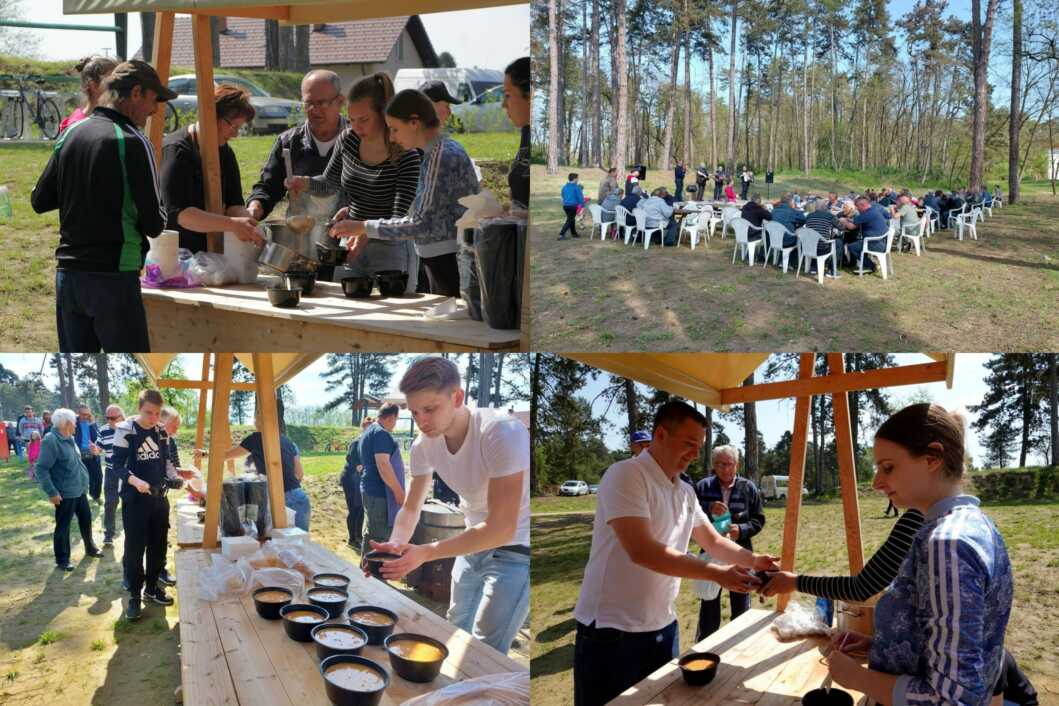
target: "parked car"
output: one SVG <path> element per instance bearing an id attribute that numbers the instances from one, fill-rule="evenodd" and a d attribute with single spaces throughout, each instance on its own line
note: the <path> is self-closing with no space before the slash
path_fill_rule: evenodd
<path id="1" fill-rule="evenodd" d="M 589 486 L 585 481 L 575 480 L 568 480 L 561 485 L 559 489 L 559 495 L 566 495 L 579 496 L 589 494 Z"/>
<path id="2" fill-rule="evenodd" d="M 597 484 L 593 484 L 589 485 L 589 493 L 592 494 L 598 494 L 599 489 L 599 485 Z"/>
<path id="3" fill-rule="evenodd" d="M 762 476 L 761 483 L 761 489 L 762 495 L 766 500 L 773 499 L 786 499 L 788 495 L 789 476 L 772 475 Z M 803 484 L 801 491 L 802 496 L 806 496 L 809 493 Z"/>
<path id="4" fill-rule="evenodd" d="M 302 117 L 302 107 L 299 101 L 274 97 L 251 81 L 237 76 L 219 74 L 214 76 L 215 84 L 225 83 L 235 85 L 246 90 L 250 95 L 250 101 L 256 112 L 255 119 L 245 128 L 253 134 L 279 133 L 299 122 Z M 168 84 L 169 88 L 179 94 L 177 98 L 167 104 L 166 115 L 166 132 L 172 132 L 188 122 L 185 114 L 197 110 L 197 86 L 195 74 L 184 74 L 171 77 Z"/>
<path id="5" fill-rule="evenodd" d="M 443 68 L 399 69 L 394 80 L 395 91 L 417 89 L 424 81 L 437 80 L 444 82 L 451 95 L 464 103 L 452 106 L 452 113 L 465 132 L 490 132 L 515 130 L 502 107 L 504 74 L 501 70 L 475 68 Z"/>

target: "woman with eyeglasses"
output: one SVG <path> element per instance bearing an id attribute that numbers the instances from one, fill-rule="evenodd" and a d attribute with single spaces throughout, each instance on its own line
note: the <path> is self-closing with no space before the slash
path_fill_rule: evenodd
<path id="1" fill-rule="evenodd" d="M 287 178 L 286 185 L 293 195 L 308 189 L 310 194 L 323 195 L 339 192 L 339 209 L 335 220 L 351 219 L 358 220 L 401 218 L 406 215 L 414 200 L 419 179 L 420 154 L 395 142 L 385 120 L 385 108 L 395 93 L 389 74 L 379 72 L 362 78 L 352 85 L 348 95 L 349 128 L 342 133 L 330 161 L 322 174 L 314 177 L 295 176 Z M 418 259 L 414 248 L 410 242 L 377 241 L 368 245 L 358 257 L 349 257 L 344 268 L 336 269 L 334 278 L 368 276 L 382 270 L 397 270 L 409 274 L 406 292 L 416 292 Z"/>
<path id="2" fill-rule="evenodd" d="M 160 178 L 163 202 L 166 210 L 168 227 L 179 231 L 179 246 L 194 252 L 206 251 L 207 245 L 206 232 L 232 232 L 242 241 L 264 243 L 256 227 L 258 222 L 252 218 L 244 205 L 239 167 L 235 154 L 228 142 L 237 136 L 244 124 L 254 118 L 255 111 L 245 90 L 231 85 L 221 84 L 215 89 L 216 127 L 220 156 L 221 186 L 224 214 L 211 213 L 205 209 L 204 174 L 199 145 L 200 127 L 196 122 L 167 136 L 163 144 Z"/>

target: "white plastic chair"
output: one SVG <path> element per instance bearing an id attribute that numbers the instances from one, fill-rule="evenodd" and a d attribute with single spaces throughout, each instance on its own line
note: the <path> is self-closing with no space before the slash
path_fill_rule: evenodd
<path id="1" fill-rule="evenodd" d="M 988 211 L 989 218 L 993 218 L 993 212 L 994 202 L 991 196 L 989 199 L 983 200 L 981 207 L 983 212 Z"/>
<path id="2" fill-rule="evenodd" d="M 590 204 L 588 207 L 592 217 L 593 223 L 593 235 L 597 226 L 600 228 L 600 240 L 606 240 L 606 234 L 610 229 L 610 227 L 616 225 L 616 219 L 604 220 L 602 208 L 600 204 Z M 588 237 L 591 239 L 592 235 Z"/>
<path id="3" fill-rule="evenodd" d="M 929 221 L 928 215 L 924 214 L 919 223 L 901 226 L 900 240 L 898 245 L 903 245 L 905 240 L 911 241 L 914 247 L 917 256 L 921 256 L 921 248 L 925 251 L 925 244 L 924 240 L 928 229 Z"/>
<path id="4" fill-rule="evenodd" d="M 823 239 L 813 228 L 801 227 L 794 232 L 798 239 L 798 253 L 799 261 L 796 270 L 796 279 L 801 272 L 804 263 L 806 273 L 810 273 L 809 266 L 810 261 L 815 261 L 818 283 L 823 285 L 825 263 L 829 259 L 837 256 L 835 248 L 836 241 Z M 818 255 L 818 245 L 822 242 L 831 244 L 831 251 L 822 255 Z"/>
<path id="5" fill-rule="evenodd" d="M 973 212 L 964 213 L 956 217 L 956 239 L 962 241 L 964 238 L 964 231 L 965 227 L 969 231 L 972 238 L 977 241 L 976 222 L 977 215 Z"/>
<path id="6" fill-rule="evenodd" d="M 976 206 L 971 209 L 971 213 L 976 216 L 977 220 L 984 223 L 985 218 L 983 210 L 980 206 Z"/>
<path id="7" fill-rule="evenodd" d="M 888 278 L 888 271 L 893 272 L 893 261 L 891 255 L 891 251 L 896 231 L 896 229 L 892 220 L 887 233 L 879 236 L 864 238 L 859 260 L 857 272 L 858 276 L 862 276 L 866 273 L 863 268 L 864 257 L 867 255 L 873 257 L 877 262 L 884 280 Z M 881 252 L 869 250 L 869 243 L 881 240 L 885 240 L 885 249 Z"/>
<path id="8" fill-rule="evenodd" d="M 665 229 L 661 226 L 653 227 L 649 229 L 646 225 L 646 213 L 643 209 L 637 208 L 633 212 L 637 225 L 637 230 L 644 234 L 644 250 L 648 249 L 654 232 L 659 232 L 662 234 L 661 241 L 661 247 L 664 247 L 664 243 Z"/>
<path id="9" fill-rule="evenodd" d="M 635 240 L 636 225 L 628 225 L 627 217 L 632 214 L 622 206 L 618 205 L 615 209 L 617 226 L 622 232 L 625 246 L 630 243 L 630 234 L 633 234 L 633 240 Z"/>
<path id="10" fill-rule="evenodd" d="M 683 219 L 677 245 L 679 247 L 685 233 L 689 235 L 690 248 L 694 250 L 701 237 L 704 237 L 708 243 L 710 236 L 709 229 L 712 225 L 712 220 L 704 213 L 698 214 L 690 214 Z"/>
<path id="11" fill-rule="evenodd" d="M 947 219 L 948 226 L 951 230 L 953 224 L 960 215 L 966 213 L 967 207 L 966 203 L 958 209 L 949 209 Z"/>
<path id="12" fill-rule="evenodd" d="M 726 236 L 726 232 L 732 220 L 740 217 L 741 211 L 735 207 L 728 206 L 723 208 L 721 214 L 722 223 L 721 236 L 723 240 Z"/>
<path id="13" fill-rule="evenodd" d="M 783 243 L 784 237 L 791 234 L 783 224 L 772 221 L 764 223 L 765 233 L 764 237 L 765 245 L 763 268 L 767 266 L 771 257 L 774 264 L 779 264 L 779 259 L 782 254 L 782 269 L 786 274 L 790 253 L 800 247 L 797 243 L 792 246 L 784 247 Z"/>
<path id="14" fill-rule="evenodd" d="M 928 206 L 924 206 L 924 214 L 928 219 L 929 226 L 926 234 L 928 238 L 933 235 L 940 226 L 940 218 L 937 212 L 932 208 Z"/>
<path id="15" fill-rule="evenodd" d="M 734 232 L 736 241 L 733 253 L 732 263 L 735 264 L 737 254 L 742 250 L 746 253 L 746 257 L 748 266 L 752 266 L 754 261 L 754 256 L 755 250 L 758 245 L 762 244 L 762 240 L 749 240 L 749 233 L 750 229 L 762 231 L 761 227 L 755 226 L 747 220 L 740 217 L 736 217 L 729 222 Z"/>
<path id="16" fill-rule="evenodd" d="M 700 219 L 705 219 L 705 233 L 707 241 L 712 238 L 716 227 L 721 224 L 722 220 L 720 212 L 708 204 L 704 204 L 700 212 Z"/>

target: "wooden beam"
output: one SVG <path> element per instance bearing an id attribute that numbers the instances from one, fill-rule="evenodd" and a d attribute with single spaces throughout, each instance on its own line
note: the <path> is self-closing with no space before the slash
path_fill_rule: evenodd
<path id="1" fill-rule="evenodd" d="M 203 449 L 207 408 L 207 389 L 200 387 L 197 415 L 195 445 L 193 456 L 194 468 L 201 468 L 201 462 L 202 458 L 201 451 Z M 201 383 L 205 385 L 209 384 L 210 360 L 211 354 L 207 352 L 202 354 L 203 359 L 200 377 Z"/>
<path id="2" fill-rule="evenodd" d="M 218 533 L 219 514 L 224 470 L 225 454 L 229 448 L 230 440 L 225 432 L 229 410 L 233 363 L 233 353 L 217 353 L 215 363 L 212 402 L 211 434 L 209 452 L 207 478 L 207 503 L 202 547 L 207 549 L 217 547 L 219 542 Z"/>
<path id="3" fill-rule="evenodd" d="M 162 379 L 158 380 L 158 387 L 165 387 L 183 389 L 206 390 L 212 389 L 212 385 L 208 379 L 202 381 L 175 379 Z M 253 392 L 256 390 L 254 383 L 246 382 L 232 382 L 231 389 L 235 390 Z"/>
<path id="4" fill-rule="evenodd" d="M 841 391 L 832 394 L 836 445 L 848 556 L 851 575 L 860 572 L 864 565 L 854 453 L 852 444 L 851 425 L 847 392 Z M 841 353 L 828 353 L 827 358 L 829 371 L 837 371 L 844 375 L 844 360 Z"/>
<path id="5" fill-rule="evenodd" d="M 252 357 L 257 388 L 256 403 L 259 407 L 259 429 L 262 439 L 273 528 L 287 528 L 282 463 L 281 459 L 278 417 L 272 355 L 267 353 L 255 353 Z"/>
<path id="6" fill-rule="evenodd" d="M 220 8 L 181 10 L 192 15 L 199 15 L 229 17 L 239 17 L 276 20 L 286 22 L 290 16 L 290 8 L 284 5 L 282 6 L 247 7 L 232 6 Z"/>
<path id="7" fill-rule="evenodd" d="M 214 78 L 210 29 L 210 16 L 198 14 L 191 17 L 194 50 L 197 91 L 197 136 L 204 175 L 205 211 L 222 215 L 224 211 L 221 195 L 221 182 L 216 109 L 214 97 Z M 221 233 L 207 233 L 208 251 L 216 253 L 223 252 L 223 237 Z"/>
<path id="8" fill-rule="evenodd" d="M 943 362 L 928 363 L 847 373 L 773 383 L 766 383 L 750 386 L 724 389 L 720 391 L 721 402 L 726 405 L 750 402 L 878 388 L 946 381 L 947 364 Z"/>
<path id="9" fill-rule="evenodd" d="M 160 78 L 162 85 L 167 85 L 170 78 L 174 21 L 174 12 L 156 12 L 153 44 L 154 56 L 149 59 L 144 57 L 151 62 Z M 155 152 L 155 162 L 160 170 L 161 165 L 166 103 L 159 103 L 157 110 L 148 120 L 146 130 Z"/>
<path id="10" fill-rule="evenodd" d="M 807 449 L 811 396 L 805 396 L 796 398 L 795 413 L 790 462 L 781 558 L 781 569 L 790 572 L 794 570 L 797 545 L 798 525 L 802 499 L 801 490 L 804 484 L 804 474 Z M 799 379 L 813 378 L 815 353 L 803 353 L 800 357 Z M 790 599 L 790 594 L 785 593 L 778 596 L 777 607 L 778 612 L 784 612 Z"/>

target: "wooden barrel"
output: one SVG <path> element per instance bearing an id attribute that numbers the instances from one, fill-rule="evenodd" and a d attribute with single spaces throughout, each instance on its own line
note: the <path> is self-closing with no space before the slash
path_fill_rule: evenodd
<path id="1" fill-rule="evenodd" d="M 464 514 L 457 508 L 430 498 L 424 504 L 418 524 L 412 538 L 413 544 L 422 544 L 447 539 L 465 531 Z M 418 592 L 440 602 L 448 602 L 450 597 L 450 582 L 454 558 L 448 558 L 425 563 L 406 578 L 406 582 L 415 587 Z"/>
<path id="2" fill-rule="evenodd" d="M 874 596 L 864 603 L 836 601 L 835 607 L 837 624 L 840 630 L 849 630 L 870 636 L 874 636 L 874 607 L 878 600 L 878 596 Z"/>

